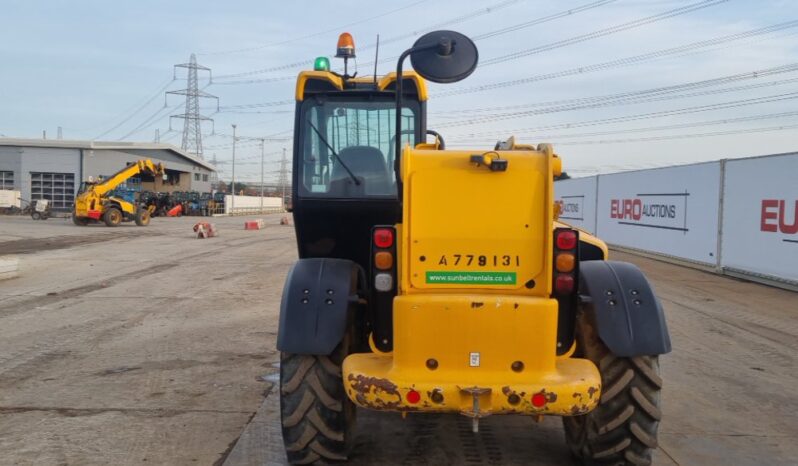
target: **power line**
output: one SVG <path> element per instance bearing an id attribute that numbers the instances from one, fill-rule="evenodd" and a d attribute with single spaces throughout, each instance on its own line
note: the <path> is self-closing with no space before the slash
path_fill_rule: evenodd
<path id="1" fill-rule="evenodd" d="M 513 4 L 518 3 L 519 0 L 503 0 L 503 1 L 490 5 L 460 16 L 426 27 L 421 30 L 416 30 L 412 32 L 381 39 L 382 46 L 388 43 L 395 42 L 410 37 L 415 37 L 421 32 L 434 30 L 441 27 L 459 23 L 484 15 L 494 13 L 504 8 Z M 297 62 L 274 66 L 256 70 L 217 76 L 217 79 L 244 77 L 271 72 L 292 69 L 302 67 L 313 63 L 312 59 Z M 359 48 L 361 51 L 370 49 L 376 47 L 376 42 Z M 338 28 L 329 30 L 327 32 L 339 31 L 347 26 L 342 26 Z M 608 0 L 604 0 L 596 3 L 603 3 Z M 258 79 L 251 82 L 261 82 Z"/>
<path id="2" fill-rule="evenodd" d="M 536 75 L 524 78 L 445 91 L 435 94 L 436 98 L 479 92 L 569 76 L 578 75 L 630 65 L 638 64 L 656 59 L 679 54 L 743 39 L 760 36 L 780 31 L 798 26 L 798 19 L 766 27 L 691 43 L 676 47 L 654 51 L 643 54 L 586 66 L 577 67 L 557 72 Z"/>
<path id="3" fill-rule="evenodd" d="M 476 41 L 482 40 L 490 38 L 530 27 L 554 20 L 566 17 L 615 2 L 617 0 L 600 0 L 550 15 L 503 28 L 497 30 L 473 36 L 472 39 Z"/>
<path id="4" fill-rule="evenodd" d="M 613 130 L 585 133 L 574 133 L 542 135 L 524 134 L 517 135 L 517 139 L 528 140 L 545 140 L 558 141 L 564 139 L 603 136 L 618 134 L 628 134 L 679 129 L 686 129 L 710 126 L 724 125 L 766 120 L 771 119 L 778 119 L 798 116 L 798 111 L 793 111 L 789 112 L 784 112 L 764 114 L 734 118 L 721 119 L 697 122 L 626 129 Z M 475 139 L 467 142 L 471 143 L 488 141 L 488 139 Z M 458 144 L 464 143 L 463 140 L 458 140 Z M 556 125 L 559 127 L 565 126 L 563 125 Z"/>
<path id="5" fill-rule="evenodd" d="M 793 130 L 798 129 L 798 124 L 792 125 L 785 125 L 760 128 L 742 129 L 703 133 L 695 133 L 672 135 L 635 138 L 605 140 L 583 141 L 576 141 L 560 143 L 555 145 L 583 145 L 606 144 L 628 143 L 639 142 L 648 142 L 683 139 L 688 139 L 734 135 L 758 133 Z"/>
<path id="6" fill-rule="evenodd" d="M 655 23 L 664 20 L 694 12 L 706 8 L 728 2 L 728 0 L 704 0 L 699 2 L 640 19 L 566 39 L 497 57 L 483 61 L 480 65 L 483 67 L 518 59 L 532 55 L 579 43 Z"/>
<path id="7" fill-rule="evenodd" d="M 346 28 L 378 19 L 390 15 L 394 13 L 414 7 L 426 1 L 427 0 L 419 0 L 401 7 L 366 18 L 339 26 L 298 37 L 281 41 L 274 42 L 257 46 L 213 52 L 206 52 L 198 54 L 200 55 L 222 55 L 254 51 L 276 46 L 282 45 L 315 37 L 330 33 L 339 31 Z"/>
<path id="8" fill-rule="evenodd" d="M 217 77 L 213 84 L 218 85 L 236 85 L 245 84 L 262 83 L 266 83 L 288 81 L 296 79 L 296 76 L 282 76 L 280 77 L 267 78 L 257 79 L 241 80 L 231 81 L 219 81 L 219 78 Z M 304 66 L 309 64 L 313 62 L 304 61 L 306 62 L 302 62 L 300 66 Z"/>
<path id="9" fill-rule="evenodd" d="M 538 107 L 548 107 L 586 104 L 623 99 L 627 99 L 657 95 L 667 95 L 687 90 L 698 89 L 744 80 L 755 79 L 798 71 L 798 63 L 785 65 L 715 78 L 643 90 L 596 96 L 550 101 L 546 101 L 504 106 L 459 109 L 431 112 L 427 112 L 431 115 L 474 113 L 533 108 Z M 776 85 L 793 82 L 793 79 L 778 81 L 727 89 L 739 90 Z M 512 113 L 520 116 L 523 112 Z"/>
<path id="10" fill-rule="evenodd" d="M 498 57 L 486 60 L 480 63 L 480 66 L 486 66 L 507 61 L 513 60 L 583 42 L 661 21 L 729 1 L 730 0 L 702 0 L 702 1 L 683 7 L 671 10 L 655 15 L 581 35 Z M 574 10 L 566 10 L 566 11 L 512 26 L 502 28 L 475 37 L 476 40 L 493 37 L 567 16 Z M 582 11 L 606 4 L 608 2 L 598 2 L 598 5 L 587 4 L 576 10 Z M 398 56 L 384 58 L 379 63 L 395 61 Z M 373 61 L 363 65 L 368 66 L 373 65 Z"/>
<path id="11" fill-rule="evenodd" d="M 244 104 L 225 106 L 220 106 L 220 112 L 226 112 L 232 109 L 243 109 L 260 108 L 278 106 L 289 105 L 297 103 L 292 99 L 288 100 L 275 101 L 252 104 Z"/>
<path id="12" fill-rule="evenodd" d="M 126 117 L 114 126 L 95 137 L 92 139 L 96 140 L 101 138 L 115 130 L 127 122 L 139 113 L 157 98 L 161 95 L 164 90 L 175 80 L 170 78 L 169 80 L 165 81 L 152 96 L 144 101 L 141 105 L 137 107 Z M 129 110 L 123 113 L 124 114 L 131 110 Z"/>
<path id="13" fill-rule="evenodd" d="M 677 109 L 631 115 L 572 123 L 568 123 L 535 128 L 513 129 L 504 130 L 501 134 L 556 129 L 567 129 L 580 127 L 610 124 L 688 114 L 742 107 L 798 99 L 798 92 L 793 92 L 762 97 L 736 100 L 706 105 L 687 107 Z M 471 137 L 486 136 L 486 133 L 471 134 Z"/>
<path id="14" fill-rule="evenodd" d="M 479 35 L 473 37 L 473 41 L 479 41 L 519 30 L 563 18 L 611 3 L 617 0 L 600 0 L 556 13 L 541 17 L 521 23 L 505 27 Z M 378 60 L 377 63 L 383 63 L 394 62 L 399 58 L 399 54 Z M 373 61 L 359 64 L 364 67 L 370 67 L 374 65 Z M 729 1 L 727 0 L 703 0 L 706 1 Z"/>
<path id="15" fill-rule="evenodd" d="M 554 143 L 555 146 L 570 145 L 586 145 L 609 144 L 623 143 L 650 142 L 670 140 L 687 139 L 724 136 L 756 133 L 795 130 L 798 129 L 798 124 L 792 125 L 783 125 L 760 128 L 738 129 L 734 130 L 700 133 L 694 133 L 671 135 L 618 139 L 597 140 L 562 142 L 558 142 Z M 467 146 L 475 144 L 458 143 L 450 144 L 446 146 L 460 147 Z"/>
<path id="16" fill-rule="evenodd" d="M 599 0 L 593 2 L 521 23 L 491 31 L 474 37 L 475 41 L 489 38 L 563 18 L 606 5 L 618 0 Z M 219 81 L 219 79 L 250 76 L 269 72 L 278 71 L 302 67 L 311 64 L 313 60 L 303 60 L 303 61 L 245 72 L 218 76 L 214 84 L 229 85 L 265 83 L 293 80 L 295 76 L 288 76 L 232 81 Z M 425 29 L 430 30 L 443 26 L 464 21 L 483 14 L 492 13 L 519 0 L 511 0 L 502 2 L 492 7 L 484 8 L 463 16 L 434 25 Z M 409 33 L 382 40 L 382 45 L 410 37 L 418 36 L 419 30 Z M 399 55 L 378 60 L 378 63 L 394 62 Z M 705 0 L 699 3 L 721 3 L 729 0 Z M 371 67 L 375 62 L 365 62 L 358 66 Z M 363 50 L 373 48 L 374 44 L 359 48 Z"/>
<path id="17" fill-rule="evenodd" d="M 414 38 L 424 33 L 440 29 L 440 28 L 457 24 L 485 15 L 491 14 L 519 2 L 519 0 L 506 0 L 470 12 L 457 17 L 452 18 L 415 30 L 402 34 L 380 40 L 380 46 L 410 38 Z M 362 50 L 371 49 L 376 47 L 376 43 L 372 43 L 361 48 Z M 603 0 L 593 3 L 606 3 L 615 1 L 617 0 Z"/>
<path id="18" fill-rule="evenodd" d="M 174 110 L 179 108 L 185 105 L 185 102 L 172 107 L 165 106 L 160 108 L 152 115 L 146 119 L 132 130 L 117 140 L 121 141 L 126 139 L 132 135 L 137 133 L 153 124 L 158 122 L 164 119 L 169 116 L 168 113 L 170 110 Z M 166 109 L 167 114 L 162 116 L 156 120 L 156 118 Z"/>
<path id="19" fill-rule="evenodd" d="M 697 89 L 727 83 L 732 81 L 711 80 L 666 88 L 660 88 L 632 93 L 627 93 L 591 98 L 586 98 L 581 102 L 568 103 L 564 105 L 557 105 L 524 111 L 490 114 L 466 120 L 442 122 L 436 126 L 440 128 L 466 126 L 477 124 L 490 123 L 503 120 L 520 118 L 528 116 L 588 109 L 602 108 L 611 106 L 626 105 L 663 101 L 668 101 L 703 96 L 736 92 L 777 86 L 795 83 L 798 78 L 717 89 L 712 89 L 689 93 L 677 93 L 687 89 Z M 746 73 L 737 79 L 754 79 L 760 76 Z M 798 67 L 789 71 L 781 72 L 791 72 L 798 71 Z"/>

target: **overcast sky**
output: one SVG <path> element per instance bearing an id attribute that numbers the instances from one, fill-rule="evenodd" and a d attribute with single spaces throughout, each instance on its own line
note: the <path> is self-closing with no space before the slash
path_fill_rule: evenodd
<path id="1" fill-rule="evenodd" d="M 231 122 L 237 124 L 240 136 L 291 137 L 293 104 L 273 105 L 293 98 L 294 76 L 319 55 L 334 56 L 338 32 L 350 31 L 356 40 L 360 74 L 372 74 L 375 35 L 381 36 L 379 74 L 392 70 L 396 62 L 381 60 L 395 57 L 424 32 L 441 27 L 459 31 L 477 39 L 481 66 L 465 81 L 448 85 L 430 85 L 429 127 L 442 133 L 450 146 L 488 147 L 514 133 L 526 142 L 553 142 L 572 176 L 797 150 L 798 144 L 798 0 L 558 0 L 399 0 L 392 2 L 341 0 L 335 2 L 217 1 L 58 1 L 4 0 L 0 42 L 0 137 L 41 137 L 43 129 L 52 138 L 61 125 L 65 139 L 152 141 L 158 128 L 162 141 L 180 145 L 183 121 L 175 119 L 169 131 L 169 115 L 180 113 L 185 100 L 171 94 L 164 109 L 164 91 L 185 87 L 184 69 L 173 79 L 173 64 L 187 62 L 191 53 L 214 73 L 212 84 L 201 74 L 204 90 L 220 97 L 221 112 L 211 100 L 203 102 L 203 113 L 215 119 L 215 135 L 210 124 L 204 125 L 205 158 L 216 156 L 224 179 L 229 176 Z M 237 176 L 252 181 L 259 179 L 259 147 L 243 140 L 237 153 Z M 290 140 L 267 143 L 268 178 L 275 179 L 282 147 L 291 150 Z M 725 81 L 694 84 L 720 77 Z"/>

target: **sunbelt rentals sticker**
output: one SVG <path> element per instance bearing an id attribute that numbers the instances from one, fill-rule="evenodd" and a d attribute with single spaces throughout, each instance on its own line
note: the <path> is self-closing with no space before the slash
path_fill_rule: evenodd
<path id="1" fill-rule="evenodd" d="M 516 272 L 494 272 L 472 271 L 426 271 L 426 284 L 452 284 L 475 285 L 515 285 L 517 280 L 516 276 Z"/>

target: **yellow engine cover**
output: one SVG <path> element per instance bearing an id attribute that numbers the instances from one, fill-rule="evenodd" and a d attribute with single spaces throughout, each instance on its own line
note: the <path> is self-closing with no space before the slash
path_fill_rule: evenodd
<path id="1" fill-rule="evenodd" d="M 547 145 L 544 151 L 526 150 L 478 152 L 474 151 L 405 150 L 403 156 L 404 208 L 401 250 L 402 256 L 400 289 L 402 293 L 466 290 L 492 293 L 549 296 L 551 287 L 551 243 L 553 212 L 553 155 Z M 471 162 L 474 155 L 507 163 L 505 171 L 493 171 L 487 164 Z"/>
<path id="2" fill-rule="evenodd" d="M 393 353 L 350 354 L 343 362 L 343 378 L 347 395 L 359 406 L 381 410 L 459 412 L 474 418 L 500 413 L 579 415 L 594 409 L 601 395 L 601 378 L 595 365 L 588 360 L 556 355 L 558 304 L 551 296 L 553 213 L 553 177 L 561 165 L 547 144 L 533 150 L 487 151 L 440 151 L 422 147 L 403 151 L 403 223 L 398 225 L 400 289 L 393 306 Z"/>

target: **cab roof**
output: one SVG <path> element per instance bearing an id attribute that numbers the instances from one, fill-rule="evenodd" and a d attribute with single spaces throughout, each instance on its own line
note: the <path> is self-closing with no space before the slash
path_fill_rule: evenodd
<path id="1" fill-rule="evenodd" d="M 339 91 L 361 90 L 394 91 L 396 84 L 396 73 L 392 72 L 377 79 L 376 90 L 373 86 L 374 76 L 368 76 L 351 78 L 344 81 L 343 76 L 327 71 L 303 71 L 298 75 L 295 94 L 296 100 L 302 102 L 307 95 L 318 93 L 323 93 Z M 403 93 L 418 95 L 418 101 L 426 101 L 428 97 L 426 81 L 413 71 L 403 72 Z"/>

